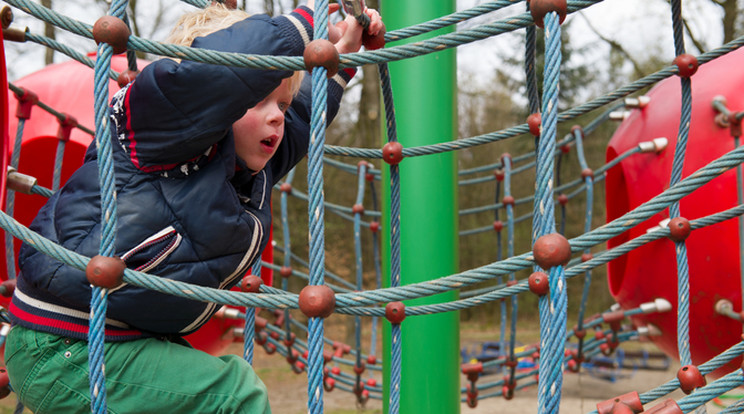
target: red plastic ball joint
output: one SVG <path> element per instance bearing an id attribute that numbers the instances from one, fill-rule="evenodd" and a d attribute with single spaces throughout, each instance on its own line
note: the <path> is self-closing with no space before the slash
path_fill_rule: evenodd
<path id="1" fill-rule="evenodd" d="M 227 8 L 231 10 L 233 10 L 237 9 L 237 0 L 225 0 L 221 1 L 225 6 Z"/>
<path id="2" fill-rule="evenodd" d="M 370 35 L 365 31 L 363 35 L 362 43 L 367 50 L 375 50 L 383 48 L 386 44 L 384 36 L 386 32 L 386 28 L 384 25 L 378 34 L 374 36 Z"/>
<path id="3" fill-rule="evenodd" d="M 124 21 L 114 16 L 103 16 L 97 20 L 93 27 L 92 32 L 93 37 L 97 44 L 106 43 L 110 45 L 113 49 L 113 54 L 120 54 L 126 51 L 128 39 L 131 34 L 130 30 Z"/>
<path id="4" fill-rule="evenodd" d="M 505 172 L 503 168 L 498 169 L 494 170 L 494 176 L 497 181 L 501 182 L 504 180 L 505 176 Z"/>
<path id="5" fill-rule="evenodd" d="M 503 229 L 504 225 L 502 221 L 501 220 L 497 220 L 493 222 L 493 227 L 496 232 L 501 232 Z"/>
<path id="6" fill-rule="evenodd" d="M 380 223 L 377 221 L 372 221 L 370 224 L 370 229 L 373 233 L 377 233 L 379 231 L 380 227 Z"/>
<path id="7" fill-rule="evenodd" d="M 691 232 L 691 226 L 689 222 L 690 221 L 683 217 L 675 217 L 669 221 L 668 226 L 670 232 L 669 239 L 675 242 L 683 242 L 688 237 Z"/>
<path id="8" fill-rule="evenodd" d="M 502 166 L 505 165 L 505 160 L 508 159 L 511 163 L 512 158 L 511 154 L 507 153 L 503 153 L 500 158 L 500 161 Z"/>
<path id="9" fill-rule="evenodd" d="M 280 185 L 280 191 L 284 193 L 290 194 L 292 191 L 292 185 L 288 183 L 285 182 Z"/>
<path id="10" fill-rule="evenodd" d="M 77 119 L 68 114 L 63 113 L 61 118 L 59 117 L 57 118 L 59 125 L 57 133 L 57 138 L 63 142 L 67 142 L 69 141 L 72 129 L 76 128 L 78 125 Z"/>
<path id="11" fill-rule="evenodd" d="M 403 157 L 403 145 L 396 141 L 392 141 L 385 144 L 382 150 L 383 160 L 390 165 L 397 165 L 402 161 Z"/>
<path id="12" fill-rule="evenodd" d="M 471 383 L 475 383 L 483 372 L 483 362 L 478 362 L 476 363 L 466 363 L 462 365 L 461 370 L 466 376 Z"/>
<path id="13" fill-rule="evenodd" d="M 2 29 L 8 29 L 10 25 L 13 21 L 13 14 L 12 9 L 8 6 L 4 6 L 0 12 L 0 21 Z"/>
<path id="14" fill-rule="evenodd" d="M 255 275 L 248 275 L 243 278 L 241 282 L 241 290 L 245 292 L 254 293 L 259 293 L 262 283 L 262 279 Z"/>
<path id="15" fill-rule="evenodd" d="M 307 317 L 316 317 L 325 318 L 332 314 L 335 308 L 336 299 L 333 290 L 329 287 L 325 285 L 309 285 L 302 289 L 299 295 L 299 308 Z"/>
<path id="16" fill-rule="evenodd" d="M 544 28 L 544 17 L 550 12 L 556 12 L 559 16 L 559 24 L 563 23 L 567 14 L 567 0 L 530 0 L 530 12 L 536 25 L 541 28 Z"/>
<path id="17" fill-rule="evenodd" d="M 131 69 L 127 69 L 122 71 L 117 78 L 117 83 L 120 88 L 124 87 L 133 81 L 140 72 Z"/>
<path id="18" fill-rule="evenodd" d="M 566 206 L 569 200 L 568 196 L 565 194 L 560 194 L 558 197 L 558 201 L 561 206 Z"/>
<path id="19" fill-rule="evenodd" d="M 474 384 L 471 383 L 466 385 L 466 401 L 468 405 L 470 408 L 474 408 L 477 406 L 478 402 L 478 391 Z"/>
<path id="20" fill-rule="evenodd" d="M 391 302 L 386 305 L 385 310 L 385 315 L 388 320 L 393 324 L 400 324 L 406 318 L 405 305 L 401 302 Z"/>
<path id="21" fill-rule="evenodd" d="M 643 412 L 643 405 L 637 392 L 638 391 L 633 391 L 596 404 L 598 414 L 638 413 Z"/>
<path id="22" fill-rule="evenodd" d="M 13 278 L 15 279 L 9 279 L 5 281 L 3 281 L 0 285 L 0 295 L 4 296 L 5 297 L 10 297 L 12 296 L 16 286 L 17 280 L 17 279 Z"/>
<path id="23" fill-rule="evenodd" d="M 594 256 L 590 253 L 583 253 L 581 256 L 581 263 L 586 262 L 592 259 L 593 257 Z"/>
<path id="24" fill-rule="evenodd" d="M 540 136 L 541 128 L 541 113 L 532 113 L 527 118 L 527 122 L 529 129 L 530 133 L 538 138 Z"/>
<path id="25" fill-rule="evenodd" d="M 16 111 L 16 117 L 20 119 L 29 119 L 31 115 L 31 111 L 34 106 L 38 103 L 39 99 L 35 93 L 22 87 L 20 92 L 14 92 L 16 97 L 19 102 Z"/>
<path id="26" fill-rule="evenodd" d="M 685 78 L 688 78 L 695 74 L 698 68 L 698 62 L 695 56 L 688 54 L 680 54 L 674 59 L 673 64 L 678 67 L 678 76 Z"/>
<path id="27" fill-rule="evenodd" d="M 368 355 L 367 360 L 367 364 L 370 365 L 374 365 L 377 363 L 376 356 L 374 355 Z"/>
<path id="28" fill-rule="evenodd" d="M 335 388 L 335 379 L 329 377 L 324 380 L 324 387 L 325 391 L 330 392 Z"/>
<path id="29" fill-rule="evenodd" d="M 352 212 L 355 214 L 364 214 L 364 206 L 361 204 L 354 204 L 352 208 Z"/>
<path id="30" fill-rule="evenodd" d="M 680 388 L 685 394 L 689 394 L 697 388 L 705 386 L 707 382 L 696 365 L 686 365 L 681 367 L 677 373 L 677 377 L 680 383 Z"/>
<path id="31" fill-rule="evenodd" d="M 366 369 L 366 366 L 364 362 L 360 361 L 359 363 L 354 365 L 353 370 L 357 375 L 362 375 Z"/>
<path id="32" fill-rule="evenodd" d="M 316 67 L 324 67 L 327 71 L 327 77 L 329 78 L 335 75 L 338 71 L 340 59 L 338 52 L 333 44 L 329 41 L 325 39 L 316 39 L 309 43 L 304 50 L 303 57 L 306 68 L 311 72 Z"/>
<path id="33" fill-rule="evenodd" d="M 566 154 L 570 153 L 571 148 L 570 145 L 566 144 L 560 147 L 561 152 L 564 154 Z"/>
<path id="34" fill-rule="evenodd" d="M 502 200 L 502 204 L 505 206 L 512 206 L 512 208 L 515 204 L 515 200 L 513 196 L 509 195 L 506 195 Z"/>
<path id="35" fill-rule="evenodd" d="M 645 414 L 682 414 L 683 412 L 675 400 L 670 398 L 642 412 Z"/>
<path id="36" fill-rule="evenodd" d="M 528 279 L 528 283 L 530 291 L 538 296 L 543 296 L 549 292 L 549 278 L 547 274 L 543 272 L 535 272 L 530 275 Z"/>
<path id="37" fill-rule="evenodd" d="M 533 254 L 535 263 L 543 269 L 547 270 L 555 266 L 567 264 L 571 256 L 571 246 L 567 239 L 562 235 L 558 233 L 551 233 L 538 238 L 533 247 Z"/>
<path id="38" fill-rule="evenodd" d="M 514 395 L 514 389 L 508 386 L 509 385 L 504 385 L 502 388 L 502 395 L 505 400 L 509 400 L 513 399 Z"/>
<path id="39" fill-rule="evenodd" d="M 0 399 L 7 397 L 11 392 L 9 384 L 10 384 L 9 376 L 7 370 L 4 368 L 0 368 Z"/>
<path id="40" fill-rule="evenodd" d="M 588 177 L 593 179 L 594 178 L 594 174 L 593 170 L 589 168 L 586 168 L 582 170 L 581 175 L 582 179 L 584 179 Z"/>
<path id="41" fill-rule="evenodd" d="M 292 274 L 292 267 L 286 266 L 282 266 L 280 269 L 280 276 L 284 278 L 287 278 L 291 276 Z"/>
<path id="42" fill-rule="evenodd" d="M 123 260 L 117 257 L 109 257 L 97 255 L 90 259 L 86 268 L 86 278 L 90 284 L 101 288 L 110 289 L 120 286 L 122 284 L 124 272 L 126 265 Z"/>

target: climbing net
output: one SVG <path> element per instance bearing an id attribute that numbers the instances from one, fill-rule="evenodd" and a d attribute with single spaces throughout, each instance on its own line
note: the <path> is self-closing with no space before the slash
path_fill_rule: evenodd
<path id="1" fill-rule="evenodd" d="M 284 245 L 284 266 L 258 262 L 252 272 L 257 275 L 262 265 L 279 270 L 283 276 L 305 276 L 308 286 L 299 294 L 289 292 L 286 277 L 282 289 L 262 285 L 259 292 L 224 291 L 171 281 L 126 268 L 121 277 L 126 283 L 177 296 L 245 308 L 244 356 L 252 362 L 255 342 L 285 355 L 295 371 L 308 371 L 308 410 L 313 413 L 323 412 L 323 391 L 337 383 L 363 398 L 380 398 L 381 390 L 375 383 L 360 383 L 364 356 L 358 341 L 355 351 L 339 344 L 333 356 L 325 351 L 324 318 L 333 312 L 360 317 L 385 318 L 391 323 L 389 375 L 385 380 L 390 412 L 398 412 L 400 401 L 402 334 L 405 318 L 464 309 L 502 300 L 502 327 L 516 328 L 517 296 L 529 291 L 539 296 L 540 345 L 518 351 L 512 335 L 497 358 L 484 362 L 462 364 L 462 371 L 468 381 L 463 398 L 473 407 L 478 399 L 498 395 L 510 398 L 516 389 L 537 383 L 539 413 L 558 412 L 565 366 L 574 371 L 590 356 L 613 351 L 620 342 L 648 334 L 647 330 L 620 325 L 624 317 L 669 310 L 670 304 L 660 300 L 630 309 L 615 308 L 596 318 L 585 318 L 583 307 L 574 329 L 568 329 L 566 279 L 583 275 L 588 286 L 591 270 L 652 241 L 669 236 L 676 245 L 678 282 L 678 347 L 683 368 L 677 378 L 643 394 L 631 393 L 598 404 L 596 413 L 641 412 L 645 405 L 680 388 L 689 395 L 678 400 L 668 399 L 650 409 L 655 412 L 689 412 L 744 382 L 739 368 L 708 384 L 703 377 L 744 353 L 744 343 L 736 343 L 711 360 L 693 366 L 688 329 L 690 298 L 685 240 L 689 232 L 740 216 L 744 210 L 740 199 L 737 206 L 690 222 L 680 216 L 679 200 L 730 169 L 739 168 L 744 156 L 733 126 L 739 125 L 742 113 L 729 110 L 722 100 L 715 103 L 716 109 L 732 127 L 737 146 L 686 178 L 682 178 L 691 114 L 691 77 L 697 68 L 742 46 L 744 37 L 696 57 L 685 54 L 680 0 L 671 0 L 676 55 L 675 64 L 565 112 L 558 112 L 558 83 L 561 66 L 561 24 L 566 15 L 594 5 L 602 0 L 532 0 L 523 14 L 410 44 L 341 56 L 340 67 L 378 65 L 385 108 L 388 143 L 381 149 L 350 148 L 325 145 L 325 97 L 328 69 L 319 65 L 312 70 L 313 92 L 312 137 L 308 160 L 308 195 L 292 189 L 293 171 L 280 187 Z M 466 172 L 499 171 L 493 178 L 505 194 L 501 202 L 477 209 L 481 211 L 505 211 L 506 217 L 486 227 L 499 233 L 506 228 L 507 251 L 503 260 L 422 283 L 401 284 L 400 225 L 401 194 L 400 175 L 404 159 L 466 149 L 527 134 L 537 136 L 535 152 L 516 157 L 503 156 L 500 162 Z M 526 123 L 500 131 L 444 143 L 406 148 L 398 143 L 388 62 L 428 54 L 523 28 L 526 33 L 526 79 L 531 116 Z M 658 153 L 668 144 L 662 139 L 645 142 L 594 171 L 588 168 L 583 151 L 583 138 L 618 107 L 618 101 L 676 74 L 681 82 L 682 107 L 669 188 L 618 218 L 598 228 L 591 229 L 591 208 L 587 208 L 585 233 L 568 241 L 556 229 L 556 205 L 563 209 L 568 199 L 582 192 L 591 201 L 593 185 L 622 160 L 642 152 Z M 303 70 L 307 64 L 302 58 L 232 54 L 167 45 L 133 36 L 100 39 L 96 61 L 51 39 L 30 32 L 8 29 L 10 18 L 3 21 L 5 39 L 34 42 L 56 49 L 95 69 L 95 131 L 100 169 L 102 215 L 104 225 L 100 256 L 114 256 L 116 208 L 107 106 L 109 79 L 127 79 L 133 69 L 120 75 L 109 67 L 114 52 L 137 51 L 207 63 L 266 69 Z M 326 271 L 324 228 L 326 208 L 353 220 L 357 254 L 361 226 L 378 231 L 380 211 L 365 211 L 362 205 L 367 179 L 376 180 L 381 172 L 365 162 L 354 166 L 324 158 L 324 154 L 382 160 L 388 164 L 390 200 L 388 233 L 390 240 L 389 287 L 363 290 L 359 273 L 354 285 Z M 89 340 L 92 412 L 106 412 L 103 340 L 107 288 L 93 286 Z M 0 214 L 0 226 L 10 235 L 35 245 L 39 250 L 84 271 L 94 260 L 64 249 L 29 230 L 12 218 L 13 191 L 8 193 L 5 213 Z M 309 207 L 310 258 L 305 263 L 290 250 L 285 203 L 290 196 L 305 197 Z M 358 196 L 353 208 L 329 204 L 323 196 L 323 165 L 333 165 L 359 174 Z M 518 1 L 498 0 L 415 26 L 386 33 L 387 42 L 402 40 L 512 5 Z M 9 4 L 44 21 L 85 38 L 95 38 L 93 27 L 25 0 L 5 0 Z M 671 223 L 593 256 L 588 249 L 607 242 L 668 207 Z M 299 309 L 308 317 L 306 342 L 291 334 L 292 318 L 273 325 L 255 315 L 255 308 L 274 309 L 287 316 L 287 309 Z M 582 172 L 581 179 L 556 186 L 555 160 L 570 146 L 575 147 Z M 49 197 L 60 184 L 57 178 L 51 191 L 37 185 L 11 168 L 7 178 L 10 189 Z M 510 186 L 514 174 L 533 169 L 536 177 L 534 196 L 516 200 Z M 533 250 L 519 255 L 513 251 L 514 224 L 532 219 Z M 606 106 L 608 110 L 595 121 L 558 140 L 557 125 Z M 541 97 L 536 86 L 535 55 L 536 24 L 545 29 L 545 66 Z M 462 291 L 461 298 L 443 303 L 407 306 L 401 302 L 451 291 Z M 317 1 L 315 39 L 328 38 L 328 1 Z M 126 21 L 126 0 L 113 0 L 109 15 Z M 356 376 L 324 368 L 329 361 L 353 366 Z M 478 383 L 488 369 L 506 373 L 504 380 Z M 529 357 L 536 361 L 536 369 L 517 372 L 518 360 Z M 10 85 L 19 100 L 35 103 L 30 92 Z M 516 218 L 515 206 L 532 202 L 533 212 Z M 61 121 L 61 128 L 68 130 L 76 125 L 68 118 L 48 107 Z M 306 276 L 291 268 L 292 259 L 310 269 Z M 504 299 L 511 299 L 512 322 L 507 323 Z M 321 306 L 308 306 L 307 295 L 322 297 Z M 516 279 L 515 272 L 532 268 L 529 278 Z M 724 412 L 738 412 L 744 405 L 740 400 Z M 372 351 L 365 356 L 370 367 L 377 362 Z M 14 151 L 10 167 L 17 167 L 19 151 Z M 642 106 L 641 98 L 619 104 Z M 567 353 L 569 339 L 575 339 L 578 345 Z M 207 1 L 189 0 L 193 6 L 204 7 Z M 586 329 L 595 329 L 595 337 L 587 338 Z M 740 320 L 740 316 L 728 308 L 729 317 Z M 362 223 L 364 214 L 374 220 Z M 581 258 L 570 259 L 574 253 L 582 253 Z M 22 117 L 17 136 L 22 136 Z M 343 359 L 349 351 L 354 360 Z"/>

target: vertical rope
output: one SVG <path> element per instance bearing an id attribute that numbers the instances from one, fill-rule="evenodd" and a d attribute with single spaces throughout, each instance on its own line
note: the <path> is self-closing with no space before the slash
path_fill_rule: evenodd
<path id="1" fill-rule="evenodd" d="M 390 166 L 391 204 L 391 222 L 390 226 L 391 252 L 391 267 L 390 271 L 391 281 L 391 287 L 400 287 L 401 262 L 400 249 L 400 181 L 399 166 L 395 164 Z M 398 414 L 400 403 L 400 387 L 402 371 L 401 365 L 402 357 L 402 337 L 400 324 L 392 324 L 391 334 L 392 338 L 391 351 L 391 365 L 389 414 Z M 388 141 L 393 142 L 397 141 L 397 128 L 393 100 L 393 95 L 388 65 L 385 63 L 378 65 L 381 81 L 381 85 L 386 116 Z"/>
<path id="2" fill-rule="evenodd" d="M 14 238 L 9 232 L 5 232 L 6 262 L 8 278 L 12 279 L 16 277 L 14 242 Z M 25 126 L 25 118 L 19 118 L 18 123 L 10 166 L 16 169 L 18 168 L 21 153 L 22 143 L 22 137 Z M 7 189 L 6 200 L 6 214 L 12 218 L 14 215 L 14 211 L 15 191 Z"/>
<path id="3" fill-rule="evenodd" d="M 63 167 L 63 161 L 66 144 L 64 140 L 60 139 L 57 143 L 55 158 L 53 177 L 52 187 L 52 191 L 55 192 L 60 188 L 62 165 Z"/>
<path id="4" fill-rule="evenodd" d="M 537 85 L 536 62 L 535 56 L 536 42 L 536 28 L 533 24 L 526 27 L 526 34 L 525 39 L 526 43 L 525 52 L 525 71 L 530 113 L 536 113 L 540 108 L 540 98 Z M 526 1 L 526 11 L 530 12 L 530 2 Z"/>
<path id="5" fill-rule="evenodd" d="M 382 286 L 381 275 L 382 272 L 381 265 L 380 249 L 378 232 L 373 230 L 372 234 L 373 252 L 373 256 L 375 271 L 375 288 L 379 290 Z M 371 322 L 370 355 L 376 355 L 377 336 L 378 318 L 377 316 L 373 316 Z M 378 212 L 378 207 L 377 198 L 374 185 L 370 185 L 370 190 L 372 201 L 373 210 Z"/>
<path id="6" fill-rule="evenodd" d="M 291 241 L 288 214 L 288 192 L 282 191 L 280 198 L 280 206 L 282 229 L 282 233 L 284 248 L 283 266 L 287 268 L 291 268 Z M 284 315 L 284 321 L 285 337 L 288 338 L 291 336 L 291 331 L 290 314 L 288 308 L 283 311 Z M 287 175 L 284 182 L 291 186 L 296 170 L 292 168 Z M 289 276 L 285 277 L 282 274 L 282 288 L 285 292 L 289 290 Z M 291 355 L 291 345 L 287 345 L 287 355 Z"/>
<path id="7" fill-rule="evenodd" d="M 355 287 L 357 291 L 363 291 L 363 263 L 361 235 L 361 216 L 364 211 L 356 211 L 354 215 L 353 226 L 354 236 L 356 279 L 356 283 Z M 355 206 L 363 206 L 363 201 L 366 181 L 365 178 L 367 170 L 367 163 L 361 162 L 358 167 L 357 190 L 357 196 L 355 202 Z M 355 366 L 360 367 L 362 362 L 361 335 L 362 324 L 361 317 L 357 315 L 354 320 L 355 326 L 355 343 L 356 357 Z M 361 391 L 363 387 L 361 379 L 361 370 L 356 376 L 356 384 L 354 388 L 360 387 L 360 393 L 356 395 L 359 402 L 363 402 Z"/>
<path id="8" fill-rule="evenodd" d="M 553 194 L 554 157 L 556 145 L 558 110 L 558 85 L 561 63 L 561 30 L 557 13 L 551 11 L 544 17 L 546 50 L 543 86 L 542 127 L 539 142 L 537 161 L 536 191 L 534 205 L 533 241 L 543 235 L 555 232 L 555 224 Z M 565 286 L 565 276 L 562 265 L 550 269 L 549 276 L 550 295 L 542 296 L 539 302 L 541 326 L 541 355 L 539 369 L 539 385 L 538 404 L 540 413 L 551 413 L 558 412 L 563 378 L 563 352 L 565 345 L 566 318 L 567 300 Z"/>
<path id="9" fill-rule="evenodd" d="M 94 102 L 96 131 L 95 136 L 98 155 L 98 169 L 101 192 L 101 214 L 102 230 L 100 252 L 102 256 L 113 256 L 117 224 L 116 195 L 108 109 L 109 83 L 108 73 L 113 52 L 112 47 L 102 42 L 98 48 L 94 77 Z M 106 395 L 104 359 L 105 320 L 107 300 L 107 290 L 92 286 L 91 305 L 91 315 L 88 338 L 91 404 L 92 413 L 106 414 Z M 126 0 L 114 0 L 108 13 L 119 18 L 123 17 L 127 2 Z"/>
<path id="10" fill-rule="evenodd" d="M 312 72 L 312 105 L 310 145 L 308 154 L 309 222 L 310 265 L 309 274 L 309 285 L 324 285 L 324 225 L 323 168 L 323 149 L 325 142 L 327 95 L 327 70 L 322 67 L 315 67 Z M 311 414 L 323 413 L 323 319 L 318 317 L 311 317 L 308 321 L 308 409 Z M 314 22 L 314 39 L 328 39 L 328 0 L 319 0 L 315 5 Z"/>
<path id="11" fill-rule="evenodd" d="M 256 308 L 252 307 L 246 307 L 245 313 L 244 336 L 244 359 L 251 364 L 253 363 L 254 353 L 255 326 Z M 260 277 L 262 268 L 261 262 L 262 252 L 261 251 L 251 269 L 252 274 Z"/>
<path id="12" fill-rule="evenodd" d="M 515 361 L 516 336 L 518 309 L 518 296 L 513 294 L 510 298 L 511 308 L 509 355 L 508 361 Z M 507 251 L 506 255 L 509 259 L 514 256 L 514 205 L 508 204 L 505 209 L 506 211 L 507 235 Z M 510 157 L 503 157 L 504 179 L 504 196 L 511 196 L 512 161 Z M 511 366 L 509 373 L 510 385 L 514 383 L 515 379 L 516 366 Z M 516 280 L 515 274 L 511 272 L 508 277 L 510 282 Z"/>
<path id="13" fill-rule="evenodd" d="M 678 304 L 677 337 L 680 360 L 683 365 L 691 364 L 691 358 L 689 344 L 689 275 L 686 245 L 683 241 L 675 243 L 678 278 Z M 681 180 L 691 119 L 691 107 L 692 95 L 690 78 L 680 77 L 682 98 L 679 129 L 677 143 L 675 149 L 670 182 L 670 186 L 675 184 Z M 677 56 L 685 53 L 682 18 L 681 13 L 681 0 L 671 0 L 675 51 Z M 680 204 L 676 202 L 669 207 L 670 218 L 680 217 Z"/>
<path id="14" fill-rule="evenodd" d="M 594 179 L 590 176 L 584 177 L 586 196 L 586 207 L 584 229 L 585 234 L 590 231 L 593 214 L 593 199 Z M 582 294 L 582 298 L 579 309 L 577 325 L 577 330 L 583 330 L 584 317 L 586 310 L 586 305 L 589 296 L 591 283 L 591 268 L 584 273 L 584 284 Z M 583 146 L 583 131 L 579 128 L 575 128 L 572 132 L 574 137 L 579 163 L 582 170 L 589 168 L 585 158 L 585 154 Z M 584 343 L 584 337 L 583 335 L 578 338 L 578 356 L 581 357 Z M 585 249 L 583 253 L 590 253 L 590 249 Z"/>

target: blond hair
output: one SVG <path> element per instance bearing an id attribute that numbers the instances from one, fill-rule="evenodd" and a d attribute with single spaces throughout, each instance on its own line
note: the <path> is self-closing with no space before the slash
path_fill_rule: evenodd
<path id="1" fill-rule="evenodd" d="M 229 27 L 238 22 L 250 17 L 250 14 L 242 10 L 228 8 L 223 3 L 213 2 L 211 5 L 203 9 L 184 14 L 178 21 L 164 42 L 181 46 L 191 46 L 195 38 L 205 36 L 222 29 Z M 289 84 L 289 88 L 293 96 L 298 93 L 305 72 L 298 71 L 293 73 L 291 77 L 287 78 Z"/>

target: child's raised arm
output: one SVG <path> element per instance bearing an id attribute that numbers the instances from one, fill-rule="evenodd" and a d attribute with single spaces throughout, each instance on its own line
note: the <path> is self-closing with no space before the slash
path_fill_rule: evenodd
<path id="1" fill-rule="evenodd" d="M 231 126 L 251 107 L 260 101 L 279 85 L 282 79 L 291 75 L 291 71 L 261 70 L 200 63 L 185 60 L 180 63 L 169 59 L 163 59 L 148 65 L 114 105 L 117 135 L 139 169 L 158 171 L 198 157 L 226 135 Z M 273 18 L 263 15 L 253 16 L 224 29 L 194 40 L 192 47 L 238 53 L 268 55 L 301 55 L 305 46 L 312 38 L 312 10 L 302 7 L 288 15 Z"/>

